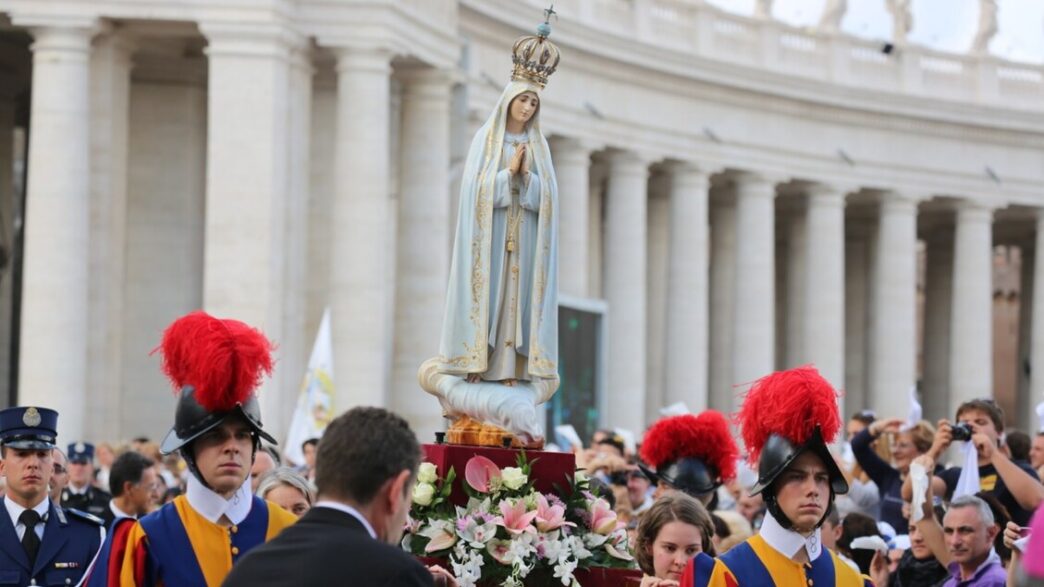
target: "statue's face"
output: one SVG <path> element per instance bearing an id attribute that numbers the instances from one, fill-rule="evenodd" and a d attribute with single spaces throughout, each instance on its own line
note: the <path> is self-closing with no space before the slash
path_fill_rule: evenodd
<path id="1" fill-rule="evenodd" d="M 515 97 L 512 101 L 509 107 L 509 116 L 516 122 L 524 124 L 529 122 L 538 110 L 540 99 L 534 92 L 527 91 Z"/>

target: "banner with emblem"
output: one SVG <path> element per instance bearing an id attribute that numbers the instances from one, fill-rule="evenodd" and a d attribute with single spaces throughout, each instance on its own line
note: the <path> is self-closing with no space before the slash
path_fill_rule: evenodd
<path id="1" fill-rule="evenodd" d="M 284 455 L 296 465 L 305 464 L 301 444 L 308 439 L 321 437 L 334 414 L 333 355 L 329 308 L 326 308 L 321 320 L 299 396 L 286 439 Z"/>

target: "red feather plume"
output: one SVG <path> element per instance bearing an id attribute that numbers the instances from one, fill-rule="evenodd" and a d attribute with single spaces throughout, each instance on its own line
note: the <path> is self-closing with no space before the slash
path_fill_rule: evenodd
<path id="1" fill-rule="evenodd" d="M 643 461 L 657 469 L 669 463 L 685 457 L 697 458 L 716 469 L 723 480 L 727 481 L 735 478 L 738 449 L 729 429 L 729 423 L 723 414 L 714 410 L 707 410 L 698 415 L 688 414 L 664 418 L 653 424 L 644 435 L 640 451 L 640 455 Z"/>
<path id="2" fill-rule="evenodd" d="M 757 463 L 763 446 L 771 434 L 777 434 L 799 445 L 807 442 L 818 425 L 824 441 L 829 444 L 834 440 L 841 426 L 841 421 L 837 404 L 838 392 L 812 365 L 771 373 L 755 382 L 748 391 L 737 418 L 749 455 L 749 462 Z"/>
<path id="3" fill-rule="evenodd" d="M 159 349 L 163 356 L 162 369 L 177 391 L 188 385 L 194 386 L 196 399 L 207 411 L 218 412 L 230 410 L 237 404 L 248 400 L 264 375 L 270 375 L 272 371 L 271 342 L 259 331 L 240 321 L 216 318 L 202 311 L 196 311 L 179 318 L 166 328 Z"/>

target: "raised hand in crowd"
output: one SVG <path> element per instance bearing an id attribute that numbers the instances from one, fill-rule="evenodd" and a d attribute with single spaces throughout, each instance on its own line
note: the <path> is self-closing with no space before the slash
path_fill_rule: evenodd
<path id="1" fill-rule="evenodd" d="M 905 419 L 897 418 L 876 420 L 868 426 L 868 430 L 872 437 L 876 437 L 884 433 L 898 433 L 901 429 L 902 425 L 906 423 Z"/>

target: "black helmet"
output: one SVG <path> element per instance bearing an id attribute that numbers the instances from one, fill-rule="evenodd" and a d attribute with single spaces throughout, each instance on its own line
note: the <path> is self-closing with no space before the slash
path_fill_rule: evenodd
<path id="1" fill-rule="evenodd" d="M 264 375 L 272 371 L 271 344 L 262 333 L 240 321 L 216 318 L 199 310 L 176 320 L 166 330 L 159 348 L 163 355 L 163 370 L 180 394 L 177 404 L 174 425 L 161 443 L 161 453 L 168 454 L 180 449 L 191 471 L 206 485 L 195 466 L 195 456 L 190 446 L 194 440 L 231 418 L 240 417 L 253 429 L 255 451 L 261 438 L 275 444 L 274 438 L 263 430 L 256 389 Z"/>
<path id="2" fill-rule="evenodd" d="M 781 525 L 788 528 L 792 523 L 781 510 L 772 487 L 775 480 L 803 453 L 812 452 L 821 460 L 830 478 L 830 501 L 827 512 L 832 506 L 835 495 L 848 492 L 848 484 L 826 445 L 836 437 L 841 425 L 836 390 L 814 367 L 804 366 L 767 375 L 754 383 L 748 392 L 738 415 L 742 433 L 752 464 L 756 462 L 758 469 L 758 481 L 750 491 L 751 495 L 763 494 L 768 510 Z M 825 513 L 819 524 L 827 518 Z"/>
<path id="3" fill-rule="evenodd" d="M 693 497 L 701 498 L 715 491 L 723 482 L 734 478 L 738 449 L 729 429 L 728 421 L 723 414 L 714 410 L 707 410 L 697 415 L 687 414 L 663 418 L 651 426 L 644 436 L 640 451 L 643 461 L 656 470 L 640 465 L 643 471 L 653 479 L 657 479 Z"/>
<path id="4" fill-rule="evenodd" d="M 782 436 L 775 434 L 771 434 L 762 449 L 758 463 L 758 481 L 749 491 L 750 495 L 757 495 L 772 484 L 779 475 L 789 467 L 792 462 L 805 452 L 811 452 L 820 458 L 827 470 L 830 477 L 831 490 L 837 495 L 848 493 L 848 485 L 843 474 L 822 438 L 820 427 L 816 426 L 811 437 L 802 445 L 796 445 Z"/>
<path id="5" fill-rule="evenodd" d="M 683 457 L 655 470 L 650 469 L 643 464 L 639 464 L 639 468 L 651 479 L 664 482 L 675 489 L 697 498 L 715 491 L 721 484 L 719 473 L 713 467 L 694 457 Z"/>
<path id="6" fill-rule="evenodd" d="M 181 449 L 206 432 L 220 425 L 230 417 L 240 416 L 246 421 L 257 435 L 272 444 L 276 444 L 275 438 L 263 430 L 259 403 L 256 396 L 252 396 L 243 403 L 237 403 L 231 410 L 210 412 L 196 400 L 195 388 L 187 385 L 182 391 L 176 408 L 175 423 L 162 442 L 160 448 L 161 454 L 169 454 Z"/>

